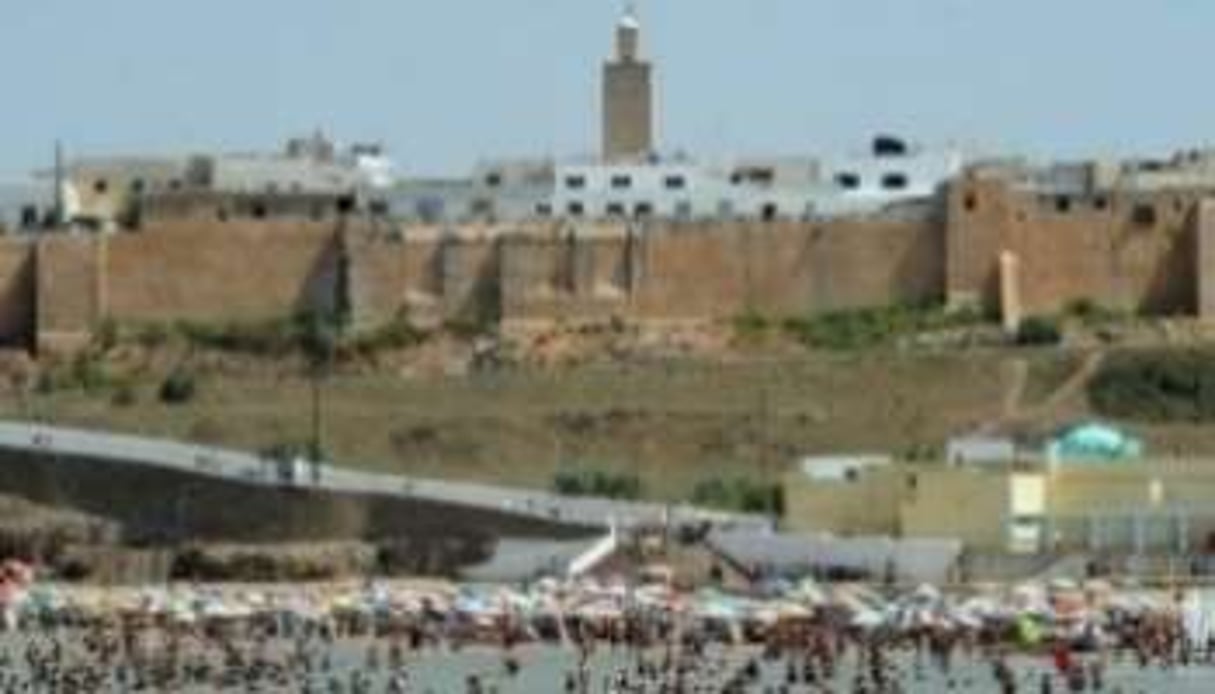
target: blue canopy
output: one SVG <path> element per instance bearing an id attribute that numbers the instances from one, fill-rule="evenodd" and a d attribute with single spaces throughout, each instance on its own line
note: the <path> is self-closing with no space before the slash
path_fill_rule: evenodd
<path id="1" fill-rule="evenodd" d="M 1048 442 L 1046 450 L 1048 459 L 1058 462 L 1073 461 L 1122 461 L 1140 459 L 1143 454 L 1143 445 L 1141 440 L 1122 431 L 1115 427 L 1100 423 L 1088 422 L 1069 427 L 1058 434 Z"/>

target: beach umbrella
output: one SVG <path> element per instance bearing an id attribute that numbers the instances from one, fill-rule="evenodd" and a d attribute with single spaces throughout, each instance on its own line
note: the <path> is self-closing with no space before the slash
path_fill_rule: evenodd
<path id="1" fill-rule="evenodd" d="M 11 580 L 0 580 L 0 607 L 6 608 L 15 606 L 24 600 L 26 595 L 26 591 L 24 587 Z"/>
<path id="2" fill-rule="evenodd" d="M 853 613 L 850 618 L 850 622 L 852 626 L 868 630 L 877 628 L 881 626 L 885 623 L 884 617 L 876 611 L 866 608 Z"/>
<path id="3" fill-rule="evenodd" d="M 15 559 L 7 559 L 0 566 L 0 574 L 5 578 L 23 586 L 27 586 L 33 583 L 34 579 L 34 570 L 30 565 L 22 561 Z"/>
<path id="4" fill-rule="evenodd" d="M 800 600 L 814 606 L 819 606 L 828 603 L 828 596 L 826 591 L 812 578 L 807 577 L 798 583 L 790 592 L 790 597 Z"/>
<path id="5" fill-rule="evenodd" d="M 1015 630 L 1017 638 L 1020 644 L 1025 647 L 1032 647 L 1041 643 L 1043 634 L 1040 626 L 1030 615 L 1022 614 L 1015 621 Z"/>

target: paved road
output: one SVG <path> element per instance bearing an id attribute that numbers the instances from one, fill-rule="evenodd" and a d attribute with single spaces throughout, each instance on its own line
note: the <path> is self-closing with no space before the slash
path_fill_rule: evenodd
<path id="1" fill-rule="evenodd" d="M 767 527 L 765 518 L 707 511 L 682 505 L 671 507 L 659 504 L 615 501 L 606 499 L 561 497 L 547 492 L 468 483 L 460 483 L 369 473 L 327 465 L 319 466 L 319 480 L 314 479 L 311 464 L 283 465 L 263 457 L 239 451 L 170 441 L 19 422 L 0 422 L 0 448 L 41 454 L 52 465 L 56 456 L 88 456 L 123 464 L 153 466 L 250 484 L 270 486 L 291 485 L 339 493 L 385 494 L 503 511 L 580 526 L 603 527 L 661 521 L 668 516 L 672 523 L 711 521 L 722 526 L 753 529 Z"/>

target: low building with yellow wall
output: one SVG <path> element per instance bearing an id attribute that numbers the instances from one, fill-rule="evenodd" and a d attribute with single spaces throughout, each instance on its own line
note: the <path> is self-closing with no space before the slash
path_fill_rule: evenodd
<path id="1" fill-rule="evenodd" d="M 1038 464 L 992 467 L 953 467 L 940 464 L 895 463 L 870 467 L 833 479 L 813 478 L 799 471 L 786 478 L 786 519 L 791 529 L 825 531 L 844 536 L 886 534 L 895 537 L 960 538 L 970 549 L 988 552 L 1031 553 L 1047 551 L 1097 551 L 1150 553 L 1181 553 L 1215 547 L 1215 461 L 1145 461 L 1136 463 L 1098 463 L 1057 466 Z"/>

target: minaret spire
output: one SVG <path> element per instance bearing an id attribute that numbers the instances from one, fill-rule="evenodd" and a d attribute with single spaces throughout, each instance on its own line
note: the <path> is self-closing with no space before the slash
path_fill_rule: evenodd
<path id="1" fill-rule="evenodd" d="M 625 4 L 623 12 L 617 26 L 616 47 L 617 59 L 623 62 L 629 62 L 637 60 L 639 56 L 640 37 L 641 25 L 635 0 L 630 0 Z"/>
<path id="2" fill-rule="evenodd" d="M 603 158 L 608 161 L 635 160 L 652 155 L 654 149 L 652 66 L 642 57 L 640 48 L 642 27 L 639 19 L 635 0 L 630 0 L 624 4 L 624 10 L 615 27 L 615 55 L 604 65 L 603 98 Z"/>

